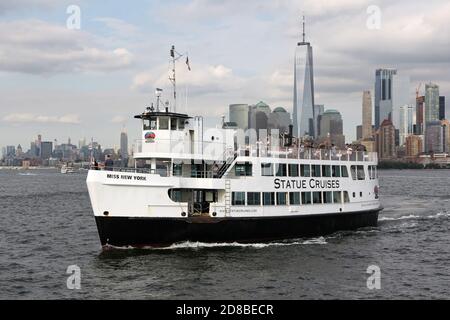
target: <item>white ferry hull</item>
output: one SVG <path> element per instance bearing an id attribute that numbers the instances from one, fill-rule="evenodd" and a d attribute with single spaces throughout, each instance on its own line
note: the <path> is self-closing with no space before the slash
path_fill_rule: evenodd
<path id="1" fill-rule="evenodd" d="M 214 243 L 241 242 L 239 243 L 260 242 L 307 237 L 321 236 L 344 230 L 353 230 L 364 227 L 376 227 L 380 209 L 366 211 L 344 213 L 346 212 L 315 215 L 288 216 L 278 217 L 232 218 L 209 218 L 205 217 L 185 218 L 150 218 L 128 217 L 96 217 L 96 221 L 100 238 L 102 245 L 142 247 L 149 246 L 157 247 L 166 246 L 183 241 Z"/>

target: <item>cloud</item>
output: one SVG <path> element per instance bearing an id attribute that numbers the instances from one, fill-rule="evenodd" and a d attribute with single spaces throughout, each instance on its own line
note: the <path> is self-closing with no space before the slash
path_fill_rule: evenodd
<path id="1" fill-rule="evenodd" d="M 123 20 L 117 18 L 107 17 L 99 17 L 94 19 L 93 20 L 93 21 L 100 22 L 102 23 L 109 28 L 116 34 L 114 35 L 119 35 L 125 37 L 136 35 L 138 33 L 139 29 L 138 27 Z"/>
<path id="2" fill-rule="evenodd" d="M 60 0 L 1 0 L 0 5 L 0 15 L 6 13 L 15 11 L 35 9 L 35 8 L 42 9 L 48 9 L 54 7 L 58 4 L 60 4 Z"/>
<path id="3" fill-rule="evenodd" d="M 15 113 L 4 116 L 2 120 L 5 122 L 14 123 L 45 123 L 50 124 L 54 123 L 67 124 L 80 124 L 79 115 L 73 114 L 69 114 L 61 116 L 55 116 L 37 115 L 30 113 Z"/>
<path id="4" fill-rule="evenodd" d="M 112 49 L 104 48 L 98 39 L 90 34 L 79 30 L 70 30 L 62 26 L 52 24 L 38 20 L 22 20 L 0 23 L 0 71 L 15 72 L 34 74 L 45 74 L 87 72 L 109 72 L 127 68 L 132 64 L 133 56 L 126 48 L 116 48 Z"/>
<path id="5" fill-rule="evenodd" d="M 128 119 L 123 116 L 114 116 L 111 120 L 112 123 L 123 123 L 127 121 L 127 120 Z"/>
<path id="6" fill-rule="evenodd" d="M 216 65 L 191 64 L 192 71 L 188 71 L 186 66 L 180 66 L 177 70 L 177 85 L 181 88 L 187 87 L 189 93 L 194 95 L 215 94 L 234 91 L 239 89 L 246 83 L 246 79 L 235 75 L 232 69 L 220 64 Z M 166 87 L 170 90 L 169 74 L 166 66 L 160 66 L 149 72 L 145 72 L 135 75 L 132 85 L 132 89 L 146 93 L 153 92 L 158 87 Z"/>

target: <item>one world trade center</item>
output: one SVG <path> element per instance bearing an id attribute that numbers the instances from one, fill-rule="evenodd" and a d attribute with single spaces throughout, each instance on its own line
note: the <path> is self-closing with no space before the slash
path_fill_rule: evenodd
<path id="1" fill-rule="evenodd" d="M 294 84 L 293 107 L 293 116 L 294 134 L 298 137 L 302 137 L 306 136 L 315 137 L 314 108 L 314 88 L 313 65 L 313 51 L 309 42 L 305 42 L 305 23 L 303 17 L 303 27 L 302 42 L 298 43 L 295 51 L 294 72 Z"/>

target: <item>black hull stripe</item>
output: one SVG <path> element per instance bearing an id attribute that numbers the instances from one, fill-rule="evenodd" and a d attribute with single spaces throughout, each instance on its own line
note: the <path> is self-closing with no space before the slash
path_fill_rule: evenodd
<path id="1" fill-rule="evenodd" d="M 102 245 L 125 246 L 139 247 L 144 246 L 165 246 L 184 241 L 217 243 L 230 242 L 264 242 L 276 240 L 318 236 L 330 234 L 337 231 L 346 230 L 353 230 L 364 227 L 377 227 L 378 214 L 381 209 L 357 212 L 294 216 L 286 217 L 228 218 L 195 219 L 189 218 L 158 218 L 114 217 L 96 217 L 96 221 L 100 239 Z"/>

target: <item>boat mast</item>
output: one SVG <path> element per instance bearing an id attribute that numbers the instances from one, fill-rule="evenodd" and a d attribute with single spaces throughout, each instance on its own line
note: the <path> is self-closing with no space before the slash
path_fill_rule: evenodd
<path id="1" fill-rule="evenodd" d="M 177 97 L 176 92 L 176 60 L 180 57 L 176 58 L 175 57 L 175 53 L 176 53 L 174 44 L 172 47 L 170 51 L 170 53 L 172 60 L 172 77 L 169 76 L 169 80 L 172 82 L 173 86 L 173 92 L 174 104 L 172 112 L 176 113 L 176 105 L 177 105 L 176 101 Z"/>

